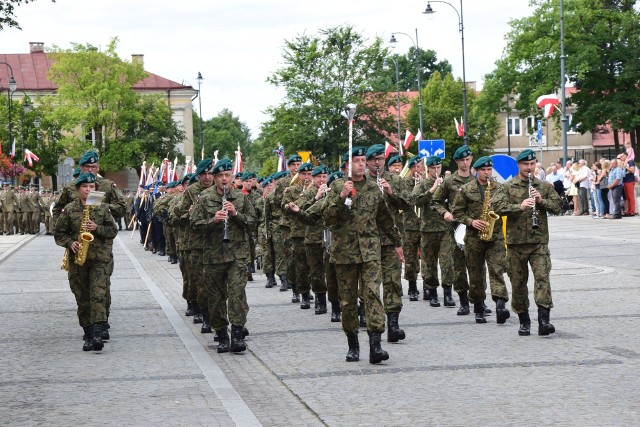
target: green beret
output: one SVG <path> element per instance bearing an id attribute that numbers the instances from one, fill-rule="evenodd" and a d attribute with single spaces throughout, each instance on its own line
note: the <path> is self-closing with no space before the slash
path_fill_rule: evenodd
<path id="1" fill-rule="evenodd" d="M 198 163 L 195 175 L 199 175 L 203 173 L 212 173 L 213 165 L 213 160 L 211 159 L 203 159 Z"/>
<path id="2" fill-rule="evenodd" d="M 176 183 L 174 180 L 173 182 L 171 182 L 167 185 L 167 189 L 170 189 L 175 187 Z M 127 191 L 126 189 L 125 191 Z"/>
<path id="3" fill-rule="evenodd" d="M 340 165 L 339 168 L 340 169 L 342 169 L 346 167 L 346 162 L 349 160 L 343 160 Z"/>
<path id="4" fill-rule="evenodd" d="M 334 181 L 338 179 L 340 179 L 344 177 L 344 173 L 340 171 L 338 171 L 331 174 L 330 174 L 327 180 L 327 186 L 328 186 Z"/>
<path id="5" fill-rule="evenodd" d="M 348 161 L 349 157 L 349 152 L 346 152 L 342 157 L 342 162 L 341 167 L 344 167 L 344 163 Z"/>
<path id="6" fill-rule="evenodd" d="M 521 152 L 520 152 L 516 158 L 516 162 L 536 160 L 536 154 L 534 150 L 528 149 L 526 149 Z"/>
<path id="7" fill-rule="evenodd" d="M 408 166 L 411 167 L 415 166 L 418 162 L 419 163 L 421 159 L 420 155 L 417 155 L 413 157 L 409 160 L 409 162 Z"/>
<path id="8" fill-rule="evenodd" d="M 356 146 L 358 147 L 353 147 L 351 151 L 351 156 L 354 157 L 362 156 L 366 156 L 366 148 L 362 146 Z M 348 154 L 347 156 L 347 162 L 348 160 Z"/>
<path id="9" fill-rule="evenodd" d="M 75 181 L 75 186 L 78 187 L 82 184 L 85 183 L 95 183 L 96 181 L 96 176 L 89 172 L 85 173 L 82 173 Z"/>
<path id="10" fill-rule="evenodd" d="M 437 156 L 431 156 L 429 157 L 428 157 L 426 162 L 427 164 L 427 166 L 433 166 L 442 164 L 443 159 Z"/>
<path id="11" fill-rule="evenodd" d="M 73 173 L 73 178 L 77 178 L 80 174 L 81 172 L 80 167 L 76 167 Z"/>
<path id="12" fill-rule="evenodd" d="M 97 153 L 93 150 L 89 150 L 83 154 L 79 161 L 79 165 L 91 164 L 96 163 L 99 161 L 99 157 Z"/>
<path id="13" fill-rule="evenodd" d="M 317 166 L 319 167 L 314 168 L 311 175 L 314 176 L 321 174 L 328 174 L 330 173 L 329 168 L 324 165 Z"/>
<path id="14" fill-rule="evenodd" d="M 484 167 L 493 167 L 493 163 L 491 157 L 487 156 L 483 156 L 474 162 L 473 167 L 474 169 L 478 169 Z"/>
<path id="15" fill-rule="evenodd" d="M 467 145 L 463 145 L 456 150 L 453 156 L 453 159 L 456 160 L 462 159 L 470 156 L 473 154 L 471 150 Z"/>
<path id="16" fill-rule="evenodd" d="M 302 157 L 297 154 L 295 154 L 290 156 L 287 162 L 287 165 L 290 165 L 291 163 L 298 162 L 302 162 Z"/>
<path id="17" fill-rule="evenodd" d="M 277 180 L 283 177 L 284 175 L 284 171 L 279 171 L 272 175 L 272 180 Z"/>
<path id="18" fill-rule="evenodd" d="M 272 181 L 273 180 L 272 177 L 267 177 L 262 180 L 261 185 L 264 188 L 266 188 Z"/>
<path id="19" fill-rule="evenodd" d="M 199 179 L 199 175 L 195 173 L 193 173 L 189 175 L 189 178 L 188 185 L 192 184 L 198 181 Z"/>
<path id="20" fill-rule="evenodd" d="M 387 160 L 387 165 L 390 166 L 393 164 L 398 163 L 402 163 L 403 161 L 403 160 L 402 156 L 398 155 L 396 155 L 391 157 L 390 157 L 388 161 Z"/>
<path id="21" fill-rule="evenodd" d="M 366 159 L 368 160 L 375 156 L 384 155 L 385 147 L 384 145 L 380 144 L 376 144 L 369 147 L 366 152 Z"/>
<path id="22" fill-rule="evenodd" d="M 225 158 L 220 160 L 219 160 L 212 169 L 212 173 L 215 174 L 225 171 L 230 171 L 233 169 L 233 165 L 230 159 Z"/>
<path id="23" fill-rule="evenodd" d="M 310 163 L 306 162 L 301 164 L 298 170 L 298 172 L 308 172 L 313 170 L 313 165 Z"/>
<path id="24" fill-rule="evenodd" d="M 249 172 L 245 174 L 246 176 L 245 180 L 246 179 L 253 179 L 257 178 L 257 174 L 254 172 Z"/>
<path id="25" fill-rule="evenodd" d="M 181 179 L 180 184 L 183 185 L 189 182 L 193 174 L 187 174 Z"/>

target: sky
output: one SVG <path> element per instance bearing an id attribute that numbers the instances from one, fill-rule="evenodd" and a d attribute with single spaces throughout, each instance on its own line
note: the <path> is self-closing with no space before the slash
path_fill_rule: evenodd
<path id="1" fill-rule="evenodd" d="M 130 60 L 132 54 L 144 54 L 145 70 L 197 89 L 196 75 L 201 72 L 204 79 L 201 88 L 203 119 L 210 119 L 226 107 L 251 128 L 253 139 L 259 135 L 260 124 L 270 118 L 263 111 L 282 100 L 284 92 L 266 82 L 267 77 L 281 66 L 284 42 L 304 33 L 313 34 L 322 28 L 350 24 L 372 41 L 377 35 L 387 42 L 393 32 L 405 32 L 415 39 L 417 28 L 419 48 L 436 50 L 438 60 L 446 59 L 452 64 L 454 77 L 462 77 L 462 50 L 456 10 L 442 2 L 432 2 L 431 6 L 437 12 L 429 18 L 424 13 L 427 0 L 353 0 L 349 1 L 331 0 L 315 1 L 293 0 L 56 0 L 55 4 L 47 0 L 38 1 L 16 8 L 16 18 L 23 30 L 7 29 L 0 31 L 0 44 L 3 53 L 29 53 L 29 42 L 44 42 L 46 47 L 70 48 L 72 42 L 105 47 L 113 36 L 120 40 L 117 51 L 121 58 Z M 477 81 L 480 89 L 483 76 L 492 71 L 505 46 L 504 36 L 509 30 L 508 21 L 529 15 L 528 0 L 467 0 L 462 2 L 464 24 L 466 81 Z M 407 36 L 397 35 L 396 53 L 404 54 L 414 44 Z M 451 4 L 460 12 L 460 1 L 450 0 Z M 199 111 L 196 99 L 194 109 Z"/>

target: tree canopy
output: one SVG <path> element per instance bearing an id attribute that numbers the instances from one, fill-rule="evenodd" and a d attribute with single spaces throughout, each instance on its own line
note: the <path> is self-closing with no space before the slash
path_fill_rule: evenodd
<path id="1" fill-rule="evenodd" d="M 2 0 L 0 3 L 0 30 L 7 28 L 12 28 L 21 29 L 16 19 L 15 14 L 15 7 L 24 4 L 30 3 L 36 0 Z M 55 0 L 50 1 L 55 2 Z"/>
<path id="2" fill-rule="evenodd" d="M 219 159 L 226 157 L 233 161 L 238 144 L 239 144 L 244 157 L 243 162 L 251 161 L 248 155 L 251 143 L 251 133 L 248 126 L 243 122 L 229 110 L 225 108 L 214 117 L 207 120 L 203 120 L 202 127 L 205 158 L 213 158 L 214 153 L 217 149 Z M 199 118 L 194 111 L 194 141 L 196 156 L 200 160 L 200 129 Z"/>

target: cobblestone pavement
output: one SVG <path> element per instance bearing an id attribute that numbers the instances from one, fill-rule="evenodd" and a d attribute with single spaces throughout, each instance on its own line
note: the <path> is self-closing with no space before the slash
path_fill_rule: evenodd
<path id="1" fill-rule="evenodd" d="M 640 369 L 639 249 L 640 217 L 615 221 L 576 217 L 551 217 L 552 286 L 555 306 L 550 315 L 558 333 L 545 338 L 537 336 L 537 311 L 531 310 L 533 324 L 531 337 L 517 336 L 517 315 L 498 326 L 492 314 L 485 325 L 476 325 L 472 316 L 456 316 L 456 308 L 430 308 L 427 301 L 409 302 L 405 295 L 400 322 L 408 337 L 398 344 L 383 343 L 391 358 L 380 365 L 369 365 L 366 331 L 361 330 L 361 362 L 345 363 L 347 344 L 339 325 L 289 302 L 291 294 L 264 288 L 265 276 L 256 273 L 246 289 L 250 305 L 248 351 L 243 355 L 217 354 L 211 334 L 200 334 L 199 327 L 183 316 L 186 305 L 182 299 L 178 266 L 143 250 L 137 239 L 122 231 L 114 244 L 115 270 L 112 280 L 111 340 L 100 353 L 82 352 L 82 332 L 77 323 L 74 301 L 64 272 L 59 269 L 63 250 L 55 245 L 51 236 L 0 236 L 0 425 L 48 424 L 179 425 L 263 425 L 268 426 L 343 425 L 571 425 L 582 426 L 637 425 L 640 413 L 635 397 L 640 391 L 637 375 Z"/>

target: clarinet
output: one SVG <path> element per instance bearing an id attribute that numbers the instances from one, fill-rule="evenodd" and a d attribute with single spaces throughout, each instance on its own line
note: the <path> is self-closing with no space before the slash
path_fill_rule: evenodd
<path id="1" fill-rule="evenodd" d="M 384 194 L 384 188 L 381 183 L 382 176 L 381 175 L 380 168 L 376 168 L 376 181 L 379 188 L 382 194 Z"/>
<path id="2" fill-rule="evenodd" d="M 227 216 L 224 221 L 224 228 L 223 243 L 230 243 L 229 233 L 228 224 L 228 216 Z M 226 197 L 227 191 L 227 185 L 223 186 L 223 195 L 222 200 L 223 208 L 224 210 L 224 205 L 227 201 Z"/>
<path id="3" fill-rule="evenodd" d="M 538 212 L 534 204 L 533 208 L 532 209 L 532 229 L 536 230 L 540 228 L 538 220 Z M 529 181 L 528 186 L 529 198 L 534 199 L 532 195 L 532 188 L 533 190 L 532 182 L 533 178 L 531 173 L 528 173 L 528 177 Z M 534 202 L 535 204 L 535 199 Z"/>

